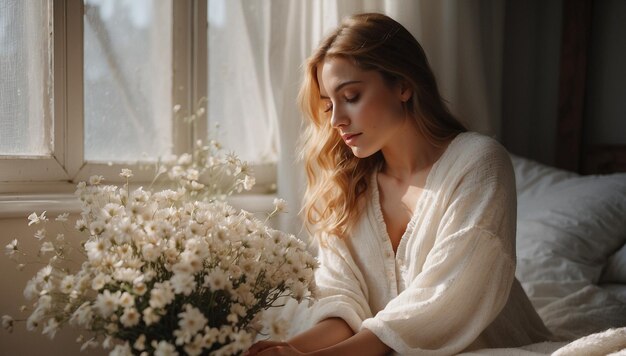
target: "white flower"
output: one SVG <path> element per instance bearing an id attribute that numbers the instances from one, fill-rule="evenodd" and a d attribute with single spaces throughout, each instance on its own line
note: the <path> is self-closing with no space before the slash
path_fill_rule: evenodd
<path id="1" fill-rule="evenodd" d="M 147 288 L 146 284 L 142 282 L 138 282 L 133 284 L 133 293 L 142 296 L 147 292 Z"/>
<path id="2" fill-rule="evenodd" d="M 126 343 L 122 345 L 117 344 L 109 354 L 109 356 L 132 356 L 133 354 L 128 343 Z"/>
<path id="3" fill-rule="evenodd" d="M 37 304 L 37 308 L 34 310 L 37 312 L 41 312 L 42 314 L 47 312 L 51 309 L 52 305 L 52 297 L 48 294 L 44 294 L 40 296 L 40 297 Z"/>
<path id="4" fill-rule="evenodd" d="M 99 273 L 95 278 L 93 278 L 91 285 L 92 289 L 97 291 L 103 288 L 104 288 L 105 285 L 111 281 L 111 277 L 108 275 L 103 273 Z"/>
<path id="5" fill-rule="evenodd" d="M 207 276 L 205 276 L 205 281 L 211 288 L 214 291 L 226 289 L 229 281 L 227 275 L 220 269 L 215 269 Z"/>
<path id="6" fill-rule="evenodd" d="M 203 335 L 199 333 L 194 336 L 191 341 L 184 346 L 185 353 L 190 356 L 197 356 L 201 354 L 202 350 L 205 346 L 204 342 Z"/>
<path id="7" fill-rule="evenodd" d="M 103 341 L 102 344 L 102 348 L 105 349 L 110 349 L 113 344 L 114 339 L 113 338 L 111 335 L 107 335 Z"/>
<path id="8" fill-rule="evenodd" d="M 30 226 L 34 224 L 39 224 L 40 222 L 44 222 L 48 221 L 47 217 L 45 216 L 46 212 L 45 210 L 41 215 L 38 216 L 35 212 L 31 213 L 28 217 L 29 222 L 28 226 Z"/>
<path id="9" fill-rule="evenodd" d="M 161 248 L 151 243 L 146 243 L 148 244 L 143 245 L 141 249 L 142 255 L 147 262 L 154 262 L 160 257 L 161 253 Z"/>
<path id="10" fill-rule="evenodd" d="M 96 220 L 89 224 L 89 228 L 91 235 L 99 235 L 103 233 L 106 229 L 106 225 L 105 221 L 100 220 Z"/>
<path id="11" fill-rule="evenodd" d="M 269 318 L 271 320 L 266 320 L 267 326 L 271 340 L 278 341 L 284 341 L 287 335 L 289 328 L 289 323 L 285 319 L 278 317 L 274 316 Z"/>
<path id="12" fill-rule="evenodd" d="M 84 231 L 87 228 L 86 221 L 82 219 L 78 219 L 75 224 L 75 229 L 80 231 Z"/>
<path id="13" fill-rule="evenodd" d="M 55 221 L 64 222 L 68 221 L 69 213 L 62 213 L 56 217 Z"/>
<path id="14" fill-rule="evenodd" d="M 119 304 L 120 292 L 118 291 L 112 294 L 111 294 L 109 290 L 104 290 L 104 292 L 99 294 L 98 295 L 94 304 L 96 308 L 99 312 L 102 317 L 107 318 L 117 309 Z"/>
<path id="15" fill-rule="evenodd" d="M 37 311 L 36 311 L 31 314 L 27 320 L 26 325 L 28 331 L 32 331 L 36 329 L 41 321 L 43 317 L 42 313 Z"/>
<path id="16" fill-rule="evenodd" d="M 287 212 L 287 202 L 283 199 L 278 198 L 274 198 L 273 202 L 275 209 L 275 211 L 276 213 Z"/>
<path id="17" fill-rule="evenodd" d="M 252 188 L 255 184 L 255 179 L 253 176 L 247 175 L 246 175 L 243 181 L 243 186 L 245 190 L 251 190 Z"/>
<path id="18" fill-rule="evenodd" d="M 190 185 L 190 189 L 194 191 L 198 191 L 203 189 L 206 186 L 203 184 L 199 183 L 195 181 L 192 181 Z"/>
<path id="19" fill-rule="evenodd" d="M 125 327 L 129 328 L 138 324 L 140 320 L 140 315 L 135 308 L 125 308 L 122 317 L 121 316 L 120 321 Z"/>
<path id="20" fill-rule="evenodd" d="M 13 239 L 10 243 L 6 245 L 5 250 L 6 254 L 10 256 L 14 255 L 18 250 L 18 243 L 17 239 Z"/>
<path id="21" fill-rule="evenodd" d="M 148 326 L 153 324 L 159 322 L 161 315 L 155 311 L 152 307 L 148 307 L 143 310 L 143 319 L 144 323 Z"/>
<path id="22" fill-rule="evenodd" d="M 92 185 L 97 185 L 101 184 L 101 183 L 104 179 L 104 177 L 100 175 L 91 175 L 93 176 L 89 177 L 89 184 Z"/>
<path id="23" fill-rule="evenodd" d="M 122 169 L 120 174 L 119 174 L 122 178 L 126 178 L 129 179 L 133 177 L 133 175 L 132 170 L 125 168 L 123 169 Z"/>
<path id="24" fill-rule="evenodd" d="M 199 178 L 199 171 L 195 169 L 191 168 L 188 168 L 186 172 L 186 178 L 189 180 L 198 180 Z"/>
<path id="25" fill-rule="evenodd" d="M 48 280 L 52 273 L 52 267 L 51 265 L 47 265 L 38 271 L 36 278 L 38 283 L 44 282 Z"/>
<path id="26" fill-rule="evenodd" d="M 133 343 L 133 348 L 139 351 L 141 351 L 145 350 L 145 344 L 146 338 L 145 334 L 141 334 L 135 341 L 134 345 Z"/>
<path id="27" fill-rule="evenodd" d="M 13 330 L 14 319 L 11 316 L 7 315 L 3 315 L 2 318 L 2 327 L 9 332 L 12 332 Z"/>
<path id="28" fill-rule="evenodd" d="M 41 245 L 40 250 L 41 253 L 44 254 L 48 252 L 52 252 L 55 250 L 54 246 L 51 242 L 47 241 Z"/>
<path id="29" fill-rule="evenodd" d="M 231 345 L 237 350 L 240 351 L 247 350 L 252 344 L 253 340 L 252 335 L 244 330 L 240 330 L 239 332 L 235 333 L 232 334 L 231 337 L 233 341 Z"/>
<path id="30" fill-rule="evenodd" d="M 45 238 L 46 234 L 46 230 L 44 229 L 39 229 L 34 235 L 35 238 L 40 241 L 41 240 Z"/>
<path id="31" fill-rule="evenodd" d="M 194 271 L 191 265 L 188 261 L 188 255 L 185 255 L 181 254 L 181 261 L 172 267 L 172 271 L 176 274 L 190 274 Z"/>
<path id="32" fill-rule="evenodd" d="M 26 286 L 23 292 L 24 296 L 27 300 L 31 300 L 40 293 L 39 292 L 39 291 L 37 279 L 36 277 L 28 281 Z"/>
<path id="33" fill-rule="evenodd" d="M 66 275 L 61 282 L 60 287 L 61 292 L 65 294 L 70 294 L 74 287 L 74 276 L 72 275 Z"/>
<path id="34" fill-rule="evenodd" d="M 124 208 L 120 204 L 114 203 L 108 203 L 102 208 L 101 213 L 102 211 L 102 215 L 108 222 L 111 218 L 122 215 L 124 212 Z"/>
<path id="35" fill-rule="evenodd" d="M 226 320 L 233 325 L 236 325 L 239 320 L 239 316 L 238 315 L 234 313 L 230 313 L 227 317 Z"/>
<path id="36" fill-rule="evenodd" d="M 155 356 L 177 356 L 178 354 L 174 346 L 165 341 L 161 341 L 157 344 L 155 343 L 156 344 L 152 346 L 155 348 L 154 353 Z"/>
<path id="37" fill-rule="evenodd" d="M 133 296 L 127 292 L 123 292 L 119 300 L 119 303 L 121 307 L 128 308 L 133 307 L 135 304 L 135 300 Z"/>
<path id="38" fill-rule="evenodd" d="M 96 340 L 92 339 L 90 339 L 82 345 L 80 350 L 81 352 L 87 349 L 88 348 L 95 348 L 98 346 L 98 342 Z"/>
<path id="39" fill-rule="evenodd" d="M 132 282 L 142 274 L 139 270 L 132 268 L 117 268 L 114 273 L 114 278 L 119 281 L 126 282 Z"/>
<path id="40" fill-rule="evenodd" d="M 154 288 L 149 292 L 151 297 L 149 303 L 151 307 L 156 309 L 165 307 L 167 305 L 173 300 L 175 296 L 170 282 L 168 281 L 161 283 L 155 283 Z"/>
<path id="41" fill-rule="evenodd" d="M 176 294 L 180 294 L 189 295 L 195 290 L 196 284 L 193 274 L 181 273 L 176 273 L 170 280 Z"/>
<path id="42" fill-rule="evenodd" d="M 208 321 L 202 312 L 189 304 L 184 304 L 184 309 L 186 310 L 178 314 L 180 318 L 178 324 L 180 328 L 174 331 L 174 336 L 177 336 L 176 343 L 178 345 L 182 345 L 188 343 L 197 332 L 204 328 Z"/>
<path id="43" fill-rule="evenodd" d="M 192 157 L 190 154 L 186 153 L 180 155 L 177 162 L 180 165 L 187 165 L 191 163 L 192 163 Z"/>
<path id="44" fill-rule="evenodd" d="M 52 318 L 48 320 L 48 321 L 44 326 L 42 333 L 42 334 L 47 335 L 52 339 L 53 339 L 55 335 L 59 328 L 59 323 L 53 318 Z"/>
<path id="45" fill-rule="evenodd" d="M 110 246 L 109 240 L 102 238 L 93 238 L 85 243 L 84 247 L 87 253 L 89 260 L 96 263 L 102 260 L 106 251 Z"/>

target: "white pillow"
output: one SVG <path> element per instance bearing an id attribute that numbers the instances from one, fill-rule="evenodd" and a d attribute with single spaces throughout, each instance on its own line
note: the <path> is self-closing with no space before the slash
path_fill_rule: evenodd
<path id="1" fill-rule="evenodd" d="M 550 302 L 570 294 L 587 285 L 598 283 L 607 259 L 626 241 L 626 174 L 619 174 L 584 176 L 550 167 L 538 163 L 515 155 L 511 156 L 516 175 L 518 196 L 517 251 L 518 266 L 516 275 L 526 290 L 536 307 L 540 307 Z"/>
<path id="2" fill-rule="evenodd" d="M 626 284 L 626 243 L 614 254 L 610 257 L 601 278 L 601 282 L 606 283 L 617 283 Z"/>

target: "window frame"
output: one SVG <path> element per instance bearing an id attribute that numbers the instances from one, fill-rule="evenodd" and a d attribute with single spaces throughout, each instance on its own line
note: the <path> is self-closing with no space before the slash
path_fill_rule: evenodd
<path id="1" fill-rule="evenodd" d="M 84 161 L 84 117 L 83 44 L 85 6 L 83 0 L 47 0 L 49 19 L 49 51 L 46 73 L 51 79 L 52 94 L 47 98 L 51 104 L 46 110 L 46 122 L 52 122 L 53 150 L 49 156 L 0 156 L 0 202 L 49 201 L 41 198 L 72 193 L 77 182 L 86 180 L 93 174 L 103 175 L 108 183 L 123 183 L 118 174 L 122 168 L 131 168 L 134 174 L 133 181 L 139 184 L 152 181 L 154 170 L 139 169 L 142 163 L 94 163 Z M 194 112 L 202 98 L 207 98 L 208 84 L 207 35 L 208 24 L 207 14 L 208 0 L 172 0 L 172 102 L 180 107 L 180 113 Z M 172 113 L 172 134 L 173 154 L 179 154 L 191 151 L 195 142 L 200 139 L 206 142 L 208 121 L 206 109 L 197 119 L 193 127 L 180 120 L 175 120 Z M 257 183 L 254 189 L 246 194 L 267 195 L 276 193 L 277 163 L 251 164 Z M 26 204 L 31 208 L 33 204 Z"/>
<path id="2" fill-rule="evenodd" d="M 49 15 L 49 51 L 46 73 L 52 78 L 52 93 L 48 98 L 51 103 L 46 112 L 48 123 L 53 122 L 51 129 L 54 140 L 53 152 L 50 156 L 31 157 L 0 157 L 0 218 L 7 218 L 25 216 L 34 210 L 54 212 L 66 211 L 75 213 L 80 211 L 80 205 L 73 195 L 76 183 L 94 174 L 104 175 L 108 182 L 121 183 L 122 179 L 117 175 L 122 168 L 132 168 L 135 176 L 132 180 L 138 184 L 150 182 L 154 172 L 139 169 L 137 164 L 120 163 L 116 164 L 89 163 L 84 161 L 83 23 L 84 19 L 84 5 L 82 0 L 47 0 Z M 174 0 L 172 18 L 172 102 L 179 105 L 182 113 L 194 111 L 201 98 L 206 98 L 208 89 L 207 32 L 207 0 Z M 253 190 L 228 199 L 236 206 L 251 211 L 270 211 L 276 190 L 277 163 L 251 164 L 257 183 Z M 189 153 L 197 139 L 208 140 L 206 109 L 204 114 L 198 116 L 194 129 L 180 120 L 172 122 L 173 154 Z"/>

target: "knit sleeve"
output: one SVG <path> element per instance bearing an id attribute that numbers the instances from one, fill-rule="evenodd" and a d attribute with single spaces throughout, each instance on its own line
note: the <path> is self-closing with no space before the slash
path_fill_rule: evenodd
<path id="1" fill-rule="evenodd" d="M 347 247 L 343 241 L 335 237 L 326 238 L 326 243 L 319 248 L 318 256 L 320 261 L 320 266 L 316 272 L 315 277 L 318 290 L 318 301 L 314 304 L 311 316 L 313 325 L 327 318 L 335 317 L 342 318 L 356 333 L 360 328 L 362 321 L 372 316 L 368 302 L 367 289 L 362 274 L 354 262 Z"/>
<path id="2" fill-rule="evenodd" d="M 437 225 L 435 241 L 421 270 L 402 293 L 392 300 L 375 317 L 364 320 L 362 327 L 370 330 L 395 351 L 404 355 L 445 355 L 456 354 L 467 348 L 498 315 L 505 305 L 514 279 L 515 259 L 516 198 L 514 175 L 510 160 L 503 148 L 492 147 L 486 151 L 474 152 L 474 158 L 458 160 L 458 179 L 449 192 L 440 192 L 444 195 L 441 220 L 429 222 Z"/>

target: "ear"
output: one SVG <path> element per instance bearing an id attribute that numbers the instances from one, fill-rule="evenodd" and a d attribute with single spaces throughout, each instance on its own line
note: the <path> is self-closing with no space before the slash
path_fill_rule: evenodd
<path id="1" fill-rule="evenodd" d="M 407 102 L 411 98 L 413 94 L 413 90 L 407 81 L 401 81 L 400 84 L 399 88 L 399 92 L 400 98 L 402 102 Z"/>

